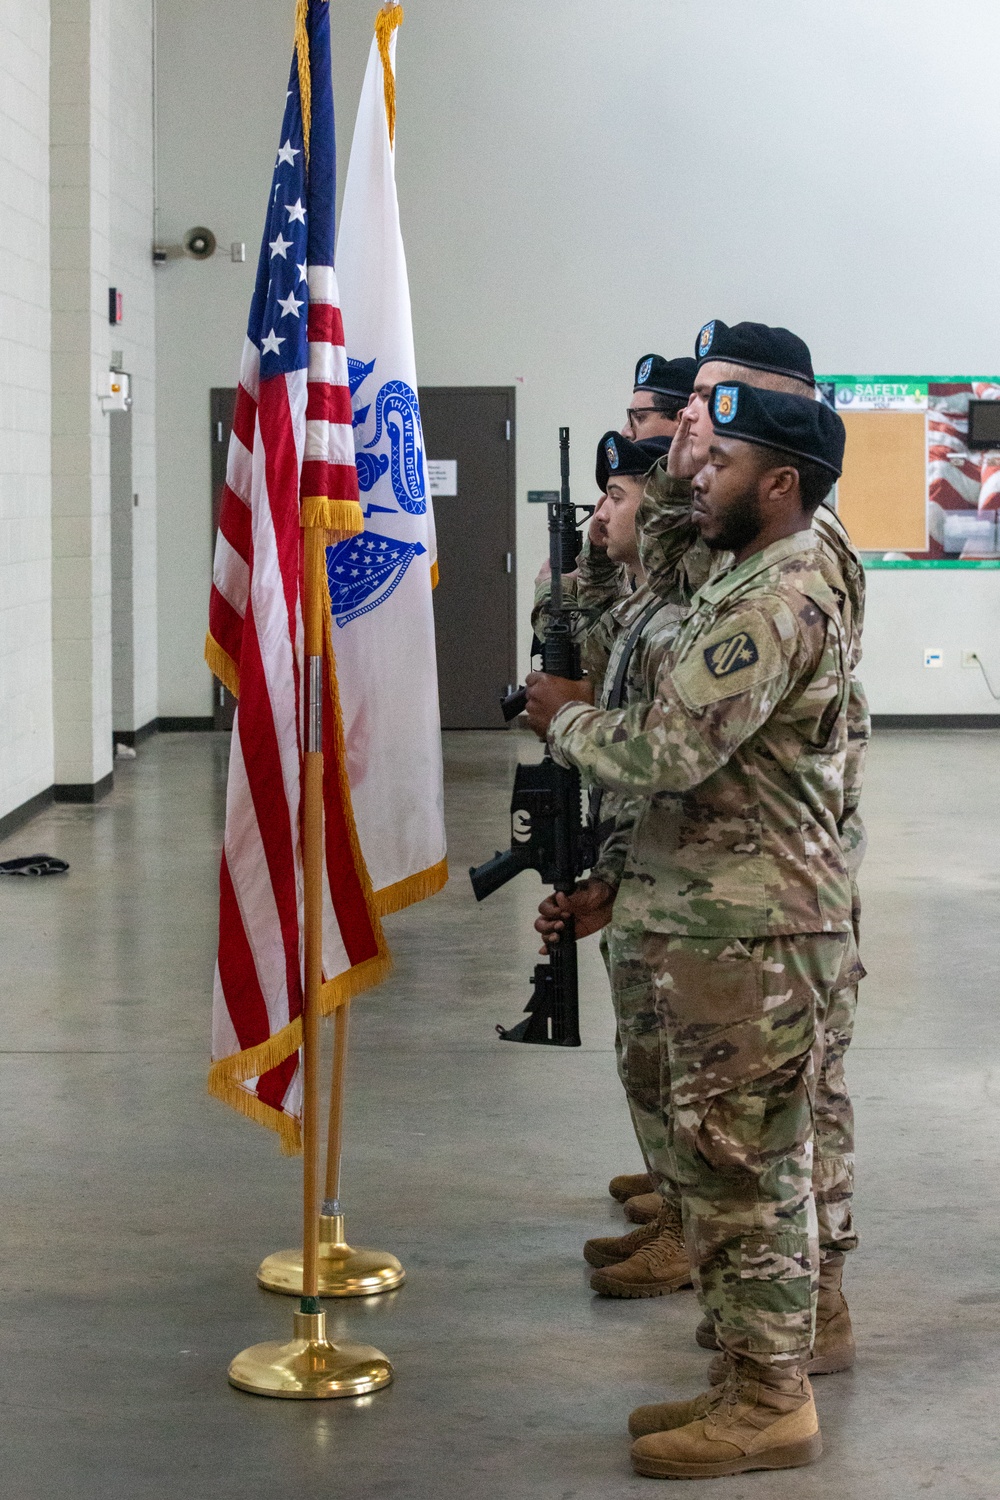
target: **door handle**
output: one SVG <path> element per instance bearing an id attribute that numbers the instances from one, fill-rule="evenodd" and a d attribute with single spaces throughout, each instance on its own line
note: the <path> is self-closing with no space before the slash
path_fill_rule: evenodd
<path id="1" fill-rule="evenodd" d="M 505 570 L 507 574 L 511 574 L 513 571 L 513 555 L 509 550 L 505 555 Z"/>

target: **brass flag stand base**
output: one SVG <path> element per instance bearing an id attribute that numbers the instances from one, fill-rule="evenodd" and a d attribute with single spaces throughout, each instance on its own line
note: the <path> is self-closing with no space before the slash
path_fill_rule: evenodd
<path id="1" fill-rule="evenodd" d="M 240 1389 L 265 1396 L 292 1399 L 325 1399 L 360 1396 L 379 1390 L 392 1382 L 393 1370 L 388 1358 L 377 1349 L 365 1345 L 329 1343 L 326 1336 L 326 1313 L 319 1311 L 294 1313 L 294 1338 L 288 1343 L 266 1342 L 245 1349 L 230 1364 L 228 1374 L 230 1383 Z M 314 1299 L 303 1299 L 314 1306 Z"/>
<path id="2" fill-rule="evenodd" d="M 388 1252 L 366 1249 L 352 1249 L 344 1239 L 344 1214 L 323 1214 L 319 1218 L 318 1292 L 321 1297 L 355 1297 L 379 1294 L 399 1287 L 405 1281 L 405 1271 L 398 1259 Z M 267 1290 L 301 1297 L 303 1289 L 303 1255 L 300 1249 L 275 1252 L 262 1262 L 257 1273 L 258 1283 Z"/>

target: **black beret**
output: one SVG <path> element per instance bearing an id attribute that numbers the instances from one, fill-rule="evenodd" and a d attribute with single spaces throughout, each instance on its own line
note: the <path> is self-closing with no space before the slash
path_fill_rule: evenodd
<path id="1" fill-rule="evenodd" d="M 810 351 L 805 342 L 785 328 L 744 321 L 731 327 L 716 318 L 703 326 L 696 341 L 696 359 L 699 367 L 707 361 L 724 361 L 795 378 L 810 386 L 814 385 L 814 374 Z"/>
<path id="2" fill-rule="evenodd" d="M 655 437 L 637 442 L 630 440 L 619 432 L 612 430 L 604 435 L 598 444 L 595 476 L 598 487 L 603 494 L 611 475 L 641 476 L 646 474 L 656 461 L 669 450 L 671 439 L 664 436 Z"/>
<path id="3" fill-rule="evenodd" d="M 719 435 L 777 449 L 790 455 L 817 463 L 839 477 L 841 473 L 846 435 L 844 425 L 838 414 L 824 402 L 805 397 L 753 387 L 743 383 L 719 383 L 713 389 L 710 406 L 714 430 Z"/>
<path id="4" fill-rule="evenodd" d="M 668 360 L 657 354 L 649 354 L 640 358 L 635 367 L 634 391 L 648 390 L 686 401 L 693 391 L 697 363 L 693 358 L 684 357 Z"/>

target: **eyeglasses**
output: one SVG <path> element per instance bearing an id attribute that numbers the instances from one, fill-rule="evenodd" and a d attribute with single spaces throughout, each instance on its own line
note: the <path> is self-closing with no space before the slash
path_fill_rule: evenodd
<path id="1" fill-rule="evenodd" d="M 658 408 L 651 405 L 647 407 L 637 408 L 628 408 L 626 411 L 626 416 L 629 422 L 634 424 L 637 418 L 641 418 L 649 414 L 655 414 L 666 415 L 666 413 L 658 413 Z"/>

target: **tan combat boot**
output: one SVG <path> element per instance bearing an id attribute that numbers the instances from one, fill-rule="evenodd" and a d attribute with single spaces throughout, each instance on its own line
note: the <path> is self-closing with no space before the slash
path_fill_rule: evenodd
<path id="1" fill-rule="evenodd" d="M 657 1186 L 657 1180 L 649 1172 L 632 1174 L 621 1174 L 612 1178 L 608 1186 L 609 1196 L 622 1205 L 634 1196 L 654 1193 Z"/>
<path id="2" fill-rule="evenodd" d="M 808 1375 L 835 1373 L 851 1368 L 855 1362 L 856 1350 L 848 1306 L 842 1292 L 842 1279 L 845 1256 L 842 1252 L 823 1259 L 820 1266 L 815 1338 L 811 1357 L 803 1368 Z"/>
<path id="3" fill-rule="evenodd" d="M 809 1377 L 799 1370 L 756 1365 L 746 1360 L 732 1360 L 725 1381 L 690 1404 L 700 1412 L 686 1424 L 640 1437 L 632 1446 L 632 1465 L 638 1473 L 652 1477 L 675 1478 L 715 1477 L 762 1469 L 779 1469 L 804 1465 L 818 1458 L 823 1448 Z"/>
<path id="4" fill-rule="evenodd" d="M 694 1398 L 679 1402 L 668 1402 L 639 1406 L 631 1412 L 628 1423 L 628 1429 L 631 1436 L 636 1438 L 685 1426 L 701 1417 L 707 1416 L 718 1404 L 719 1394 L 715 1388 L 722 1384 L 729 1369 L 729 1360 L 727 1356 L 721 1355 L 711 1363 L 709 1375 L 711 1389 Z M 725 1374 L 718 1378 L 716 1368 L 720 1361 L 725 1362 Z"/>
<path id="5" fill-rule="evenodd" d="M 627 1260 L 645 1245 L 657 1237 L 660 1231 L 656 1221 L 643 1225 L 621 1236 L 592 1238 L 585 1242 L 583 1250 L 584 1259 L 593 1267 L 602 1267 L 611 1266 Z"/>
<path id="6" fill-rule="evenodd" d="M 626 1219 L 637 1224 L 651 1223 L 657 1216 L 663 1200 L 658 1192 L 648 1192 L 629 1198 L 624 1205 L 624 1211 Z"/>
<path id="7" fill-rule="evenodd" d="M 592 1290 L 605 1297 L 626 1298 L 647 1298 L 671 1293 L 691 1284 L 692 1278 L 691 1268 L 678 1216 L 674 1208 L 661 1202 L 661 1213 L 652 1228 L 657 1232 L 627 1259 L 595 1271 L 590 1282 Z"/>

